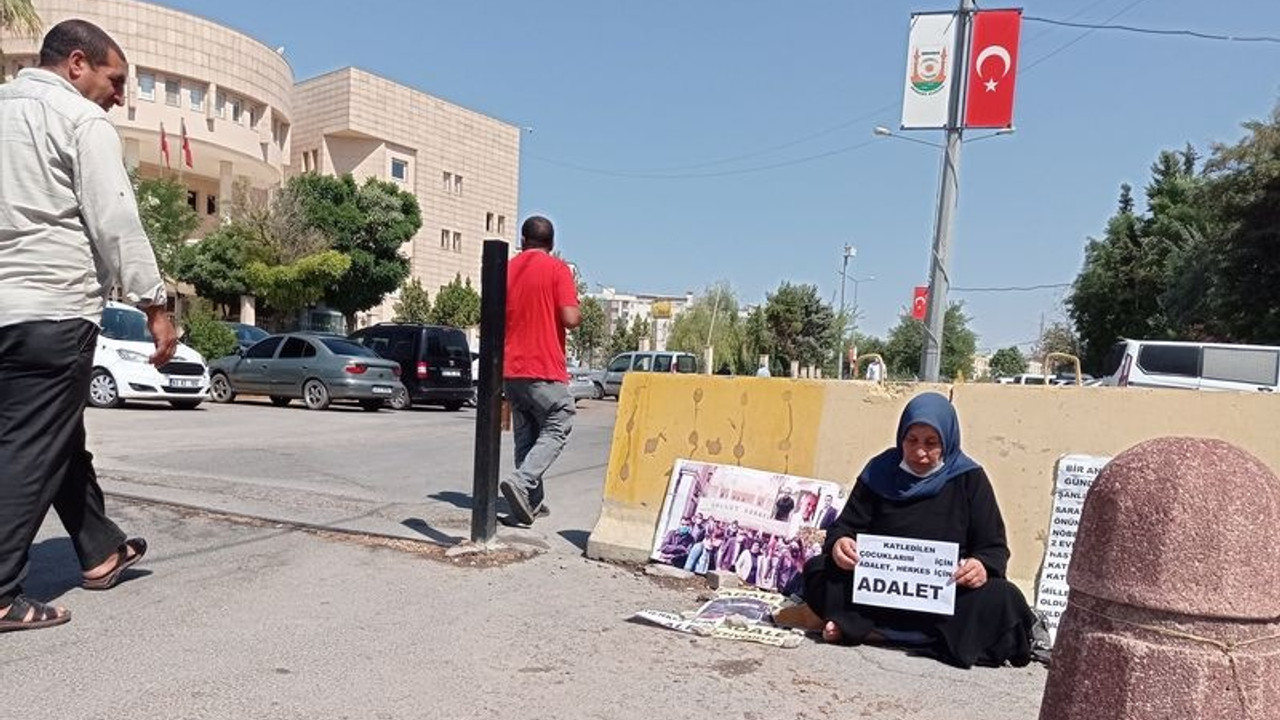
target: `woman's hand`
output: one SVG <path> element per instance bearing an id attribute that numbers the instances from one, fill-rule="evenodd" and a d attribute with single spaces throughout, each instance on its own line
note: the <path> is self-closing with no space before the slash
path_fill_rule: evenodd
<path id="1" fill-rule="evenodd" d="M 979 588 L 987 582 L 988 578 L 987 570 L 981 561 L 974 558 L 967 558 L 961 562 L 953 576 L 957 585 L 964 588 L 973 589 Z"/>
<path id="2" fill-rule="evenodd" d="M 835 543 L 832 549 L 832 557 L 837 566 L 843 570 L 848 571 L 853 571 L 859 560 L 856 541 L 851 537 L 846 536 L 838 539 Z"/>

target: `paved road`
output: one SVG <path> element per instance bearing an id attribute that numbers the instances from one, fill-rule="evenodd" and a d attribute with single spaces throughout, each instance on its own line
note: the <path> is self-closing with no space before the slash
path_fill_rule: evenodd
<path id="1" fill-rule="evenodd" d="M 738 719 L 827 718 L 1030 720 L 1036 716 L 1045 675 L 1044 668 L 958 670 L 890 650 L 807 644 L 786 650 L 679 634 L 626 620 L 639 608 L 682 610 L 696 608 L 697 585 L 655 581 L 630 570 L 584 559 L 578 550 L 596 517 L 614 404 L 588 402 L 551 490 L 554 514 L 527 531 L 504 531 L 506 538 L 550 548 L 524 561 L 482 569 L 443 560 L 442 552 L 372 544 L 353 538 L 110 497 L 111 512 L 128 530 L 149 537 L 153 549 L 139 573 L 107 594 L 79 590 L 74 556 L 55 519 L 46 522 L 33 553 L 29 592 L 67 604 L 75 618 L 62 628 L 0 636 L 4 716 L 37 720 L 227 718 L 283 719 L 480 718 Z M 473 414 L 424 411 L 409 413 L 313 412 L 239 403 L 196 412 L 157 410 L 90 411 L 90 433 L 111 490 L 273 517 L 318 520 L 446 540 L 466 535 Z"/>

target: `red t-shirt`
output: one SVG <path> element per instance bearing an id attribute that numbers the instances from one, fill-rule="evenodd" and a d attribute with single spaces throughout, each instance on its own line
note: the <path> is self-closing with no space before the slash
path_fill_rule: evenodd
<path id="1" fill-rule="evenodd" d="M 566 330 L 559 320 L 559 308 L 579 306 L 573 274 L 564 262 L 544 251 L 531 249 L 520 252 L 508 265 L 506 312 L 506 332 L 504 352 L 504 379 L 528 379 L 567 382 L 569 378 L 566 366 L 565 341 Z"/>

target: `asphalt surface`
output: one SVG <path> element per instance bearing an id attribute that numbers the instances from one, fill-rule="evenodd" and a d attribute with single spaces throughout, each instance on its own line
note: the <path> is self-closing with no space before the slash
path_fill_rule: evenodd
<path id="1" fill-rule="evenodd" d="M 581 551 L 598 511 L 615 403 L 584 401 L 570 445 L 549 482 L 553 514 L 526 530 L 501 529 L 500 538 L 515 550 L 542 549 L 534 554 L 498 555 L 496 564 L 443 556 L 443 548 L 468 535 L 474 412 L 319 412 L 247 402 L 186 412 L 162 408 L 89 411 L 89 430 L 113 516 L 131 533 L 147 536 L 152 550 L 124 584 L 104 594 L 79 589 L 75 557 L 54 515 L 46 522 L 33 551 L 28 593 L 69 606 L 74 620 L 56 629 L 1 635 L 5 718 L 104 718 L 664 718 L 1036 718 L 1045 675 L 1043 667 L 959 670 L 887 649 L 833 647 L 810 641 L 790 650 L 692 636 L 628 621 L 640 609 L 692 610 L 702 585 L 654 580 L 628 568 L 587 561 Z M 406 541 L 302 530 L 299 522 L 398 536 Z"/>

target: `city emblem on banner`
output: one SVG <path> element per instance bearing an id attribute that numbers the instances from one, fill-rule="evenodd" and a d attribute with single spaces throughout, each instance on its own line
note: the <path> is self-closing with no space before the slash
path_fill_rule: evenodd
<path id="1" fill-rule="evenodd" d="M 946 47 L 923 48 L 915 47 L 912 52 L 910 76 L 910 88 L 920 95 L 933 95 L 945 87 L 948 70 L 948 52 Z"/>

